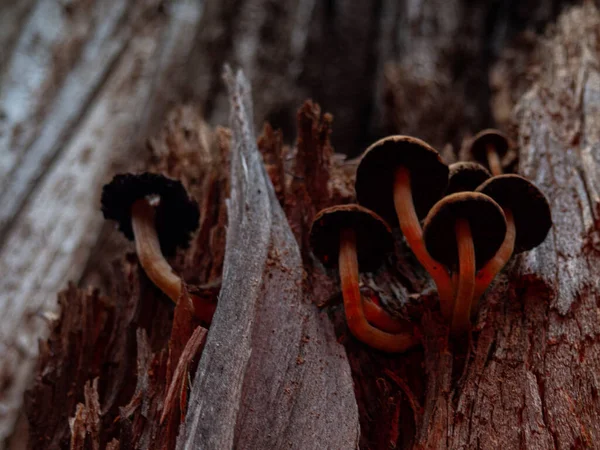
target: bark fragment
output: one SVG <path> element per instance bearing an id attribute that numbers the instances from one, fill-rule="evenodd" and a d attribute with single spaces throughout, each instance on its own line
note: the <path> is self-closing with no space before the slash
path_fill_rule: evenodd
<path id="1" fill-rule="evenodd" d="M 252 107 L 248 82 L 241 73 L 235 74 L 228 72 L 226 78 L 230 91 L 232 132 L 231 177 L 228 227 L 222 289 L 217 310 L 196 376 L 190 400 L 190 414 L 186 417 L 185 434 L 178 439 L 178 449 L 233 447 L 262 448 L 356 448 L 358 440 L 358 417 L 347 364 L 326 317 L 319 313 L 303 292 L 303 276 L 300 252 L 262 164 L 253 134 Z"/>

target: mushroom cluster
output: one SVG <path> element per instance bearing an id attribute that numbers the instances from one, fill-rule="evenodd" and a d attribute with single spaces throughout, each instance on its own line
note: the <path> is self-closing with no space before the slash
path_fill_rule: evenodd
<path id="1" fill-rule="evenodd" d="M 480 298 L 513 254 L 531 249 L 543 242 L 552 224 L 548 202 L 542 192 L 532 183 L 519 175 L 504 174 L 504 168 L 514 162 L 515 152 L 509 139 L 498 130 L 483 130 L 470 141 L 471 156 L 478 162 L 460 162 L 447 166 L 437 151 L 422 140 L 408 136 L 390 136 L 374 143 L 362 155 L 356 174 L 355 190 L 358 204 L 329 207 L 319 212 L 315 217 L 311 231 L 311 245 L 314 256 L 326 267 L 338 266 L 348 328 L 357 339 L 378 350 L 389 352 L 402 352 L 417 344 L 419 338 L 406 331 L 406 325 L 393 318 L 381 306 L 361 297 L 359 286 L 359 271 L 375 271 L 394 247 L 391 228 L 398 227 L 411 251 L 435 282 L 439 297 L 441 314 L 449 324 L 451 333 L 456 335 L 469 331 Z"/>

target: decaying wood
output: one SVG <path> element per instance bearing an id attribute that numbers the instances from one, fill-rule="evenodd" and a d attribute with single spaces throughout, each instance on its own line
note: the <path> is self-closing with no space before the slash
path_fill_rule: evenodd
<path id="1" fill-rule="evenodd" d="M 285 446 L 354 448 L 360 436 L 360 448 L 594 448 L 599 440 L 597 275 L 599 182 L 597 112 L 599 78 L 598 13 L 590 3 L 562 17 L 551 40 L 528 34 L 508 49 L 501 50 L 516 28 L 547 23 L 559 9 L 560 1 L 530 1 L 526 19 L 508 5 L 492 13 L 488 2 L 377 2 L 377 8 L 346 2 L 207 1 L 202 19 L 197 1 L 173 1 L 175 14 L 165 14 L 156 2 L 113 2 L 110 15 L 99 5 L 71 3 L 57 14 L 47 2 L 18 2 L 23 6 L 0 16 L 16 19 L 0 32 L 2 70 L 0 104 L 4 110 L 11 95 L 32 100 L 0 116 L 0 142 L 18 150 L 3 159 L 3 191 L 14 193 L 7 202 L 2 196 L 0 264 L 2 271 L 0 310 L 7 317 L 0 329 L 0 402 L 0 438 L 10 431 L 30 369 L 37 337 L 45 327 L 52 295 L 67 278 L 79 278 L 88 260 L 87 280 L 113 288 L 99 293 L 71 287 L 61 295 L 62 315 L 42 353 L 37 381 L 28 398 L 30 448 L 46 448 L 53 442 L 66 448 L 148 448 L 150 442 L 172 448 L 178 433 L 180 449 L 219 441 L 243 447 Z M 392 313 L 423 327 L 426 348 L 393 358 L 370 351 L 348 335 L 337 300 L 337 281 L 314 266 L 305 244 L 307 227 L 316 208 L 352 200 L 352 175 L 357 163 L 332 154 L 329 132 L 340 149 L 353 154 L 379 130 L 414 133 L 440 146 L 486 124 L 491 117 L 505 125 L 516 101 L 520 102 L 512 129 L 520 148 L 520 171 L 540 185 L 552 199 L 555 227 L 543 247 L 519 258 L 486 297 L 472 346 L 440 339 L 440 318 L 423 310 L 436 309 L 429 282 L 403 244 L 381 272 L 363 275 L 363 294 L 377 296 Z M 192 60 L 183 78 L 195 81 L 192 90 L 210 121 L 222 124 L 230 104 L 220 80 L 223 61 L 237 62 L 246 69 L 255 88 L 256 123 L 237 91 L 234 138 L 245 145 L 230 150 L 228 130 L 208 128 L 192 108 L 177 108 L 150 143 L 150 168 L 184 180 L 201 205 L 201 227 L 189 250 L 172 261 L 178 273 L 212 299 L 223 284 L 223 300 L 208 338 L 192 390 L 190 414 L 184 417 L 189 386 L 182 375 L 196 372 L 185 358 L 201 348 L 201 328 L 185 324 L 174 354 L 169 352 L 173 309 L 145 278 L 130 255 L 108 271 L 105 248 L 124 246 L 106 227 L 98 243 L 94 241 L 102 225 L 95 198 L 107 172 L 142 154 L 136 142 L 147 137 L 170 93 L 172 68 L 186 57 L 197 29 Z M 293 140 L 296 107 L 310 94 L 335 113 L 335 121 L 308 102 L 299 112 L 298 146 L 285 146 Z M 253 247 L 252 284 L 241 285 L 239 270 L 223 271 L 224 259 L 237 268 Z M 250 131 L 266 117 L 285 133 L 266 127 L 259 144 L 267 169 L 263 172 Z M 45 14 L 77 39 L 72 43 L 37 28 Z M 225 229 L 229 191 L 234 192 L 228 212 L 258 230 L 249 236 L 234 222 Z M 19 84 L 17 74 L 45 66 L 41 79 Z M 316 310 L 310 303 L 326 304 L 346 354 L 339 348 L 325 312 Z M 82 28 L 87 15 L 102 16 L 109 29 Z M 331 68 L 330 60 L 342 48 L 353 49 L 353 56 Z M 492 107 L 486 70 L 499 53 L 503 58 L 491 73 Z M 230 155 L 238 155 L 232 166 L 234 177 L 227 177 Z M 105 55 L 105 60 L 84 57 L 91 51 Z M 9 30 L 25 30 L 18 40 Z M 278 242 L 289 251 L 273 251 Z M 233 83 L 233 91 L 249 88 Z"/>
<path id="2" fill-rule="evenodd" d="M 163 15 L 156 6 L 161 2 L 116 0 L 108 2 L 34 2 L 29 13 L 11 9 L 11 4 L 26 8 L 28 2 L 5 2 L 0 9 L 2 32 L 13 28 L 21 34 L 6 36 L 9 41 L 1 41 L 3 51 L 13 48 L 10 58 L 3 53 L 0 78 L 0 268 L 0 315 L 3 319 L 0 329 L 0 406 L 0 442 L 10 433 L 35 361 L 37 339 L 47 334 L 46 322 L 38 319 L 37 312 L 56 310 L 56 293 L 65 287 L 68 280 L 78 280 L 83 273 L 103 223 L 97 207 L 101 185 L 116 168 L 131 164 L 138 141 L 147 139 L 147 132 L 165 99 L 155 91 L 189 48 L 191 39 L 188 19 L 199 17 L 197 2 L 177 1 L 171 6 L 177 14 Z M 139 105 L 153 105 L 147 109 Z"/>
<path id="3" fill-rule="evenodd" d="M 230 89 L 232 138 L 231 169 L 231 185 L 223 281 L 218 307 L 192 390 L 189 413 L 186 419 L 185 435 L 180 438 L 178 448 L 356 448 L 358 444 L 358 416 L 349 369 L 341 347 L 336 340 L 326 315 L 319 313 L 303 292 L 303 272 L 300 251 L 263 166 L 254 136 L 250 86 L 241 74 L 227 73 L 227 81 Z"/>
<path id="4" fill-rule="evenodd" d="M 481 320 L 474 350 L 462 377 L 457 384 L 446 383 L 447 391 L 442 390 L 433 408 L 428 430 L 418 439 L 425 448 L 597 448 L 600 437 L 600 403 L 597 395 L 600 364 L 600 347 L 598 314 L 597 239 L 600 171 L 598 163 L 598 124 L 592 118 L 600 106 L 598 94 L 600 87 L 600 16 L 594 6 L 588 4 L 561 17 L 554 36 L 541 42 L 537 49 L 537 65 L 533 85 L 518 104 L 515 117 L 520 153 L 520 172 L 538 184 L 549 197 L 555 226 L 543 245 L 519 258 L 499 287 L 488 293 L 488 311 Z M 428 377 L 446 376 L 438 364 L 435 371 L 429 371 Z"/>
<path id="5" fill-rule="evenodd" d="M 521 28 L 543 29 L 570 0 L 530 0 L 525 3 L 458 0 L 369 2 L 296 0 L 159 1 L 151 0 L 92 2 L 81 0 L 59 2 L 23 0 L 0 2 L 0 270 L 0 315 L 6 318 L 0 331 L 0 349 L 5 356 L 0 367 L 0 384 L 0 440 L 11 431 L 35 355 L 35 341 L 48 330 L 44 322 L 35 319 L 37 310 L 55 310 L 57 293 L 70 279 L 105 289 L 110 285 L 110 262 L 121 250 L 121 243 L 104 227 L 96 206 L 102 184 L 115 170 L 139 165 L 144 141 L 163 118 L 166 104 L 185 101 L 200 105 L 209 124 L 226 124 L 229 104 L 220 73 L 225 62 L 241 66 L 261 93 L 254 99 L 257 127 L 267 118 L 291 142 L 295 133 L 295 112 L 306 97 L 313 97 L 337 118 L 332 138 L 337 150 L 354 156 L 383 131 L 399 125 L 402 132 L 416 134 L 441 147 L 448 141 L 458 144 L 464 130 L 475 131 L 489 119 L 487 69 L 502 48 Z M 333 176 L 330 183 L 344 190 L 347 177 Z M 351 165 L 339 166 L 340 171 L 351 172 Z M 389 116 L 390 103 L 398 109 Z"/>
<path id="6" fill-rule="evenodd" d="M 27 409 L 30 426 L 30 448 L 64 447 L 69 440 L 69 417 L 73 416 L 76 404 L 84 402 L 84 386 L 87 380 L 98 378 L 102 418 L 101 449 L 110 439 L 126 448 L 148 448 L 149 442 L 174 446 L 181 417 L 185 410 L 188 384 L 186 374 L 195 372 L 194 358 L 203 338 L 190 320 L 189 309 L 177 308 L 174 315 L 168 300 L 145 278 L 134 258 L 128 256 L 113 267 L 110 276 L 112 287 L 107 295 L 70 288 L 61 295 L 61 317 L 54 329 L 47 346 L 43 347 L 40 363 L 41 371 L 29 396 Z M 229 133 L 223 129 L 211 130 L 192 108 L 179 107 L 170 114 L 162 131 L 152 139 L 148 148 L 153 169 L 183 180 L 202 207 L 200 229 L 186 254 L 187 262 L 181 256 L 173 262 L 198 293 L 207 299 L 216 300 L 223 257 L 227 159 L 229 151 Z M 64 406 L 59 413 L 56 409 L 56 403 Z"/>
<path id="7" fill-rule="evenodd" d="M 182 179 L 202 206 L 200 229 L 185 256 L 174 261 L 188 282 L 203 286 L 205 296 L 216 295 L 218 285 L 237 287 L 241 292 L 221 291 L 219 313 L 215 317 L 191 397 L 186 427 L 176 428 L 186 414 L 188 393 L 187 374 L 192 368 L 184 357 L 194 339 L 191 326 L 184 307 L 177 307 L 171 327 L 168 303 L 139 274 L 135 259 L 128 258 L 114 267 L 112 292 L 108 297 L 71 288 L 61 296 L 62 314 L 42 355 L 35 387 L 28 395 L 28 419 L 30 423 L 30 449 L 65 444 L 72 435 L 71 448 L 111 444 L 127 448 L 146 448 L 151 444 L 173 448 L 178 431 L 180 448 L 203 442 L 239 442 L 260 448 L 284 445 L 319 448 L 328 439 L 332 447 L 356 448 L 359 434 L 358 415 L 349 368 L 327 315 L 314 307 L 305 284 L 299 248 L 264 170 L 247 111 L 250 104 L 248 86 L 239 75 L 232 86 L 233 142 L 225 129 L 210 130 L 191 108 L 177 108 L 150 146 L 152 168 Z M 299 160 L 330 150 L 327 127 L 330 119 L 321 117 L 319 107 L 308 102 L 299 113 L 299 123 L 305 125 L 303 152 L 295 151 Z M 91 392 L 86 382 L 99 379 L 101 421 L 99 438 L 85 434 L 94 415 L 88 412 Z M 283 164 L 281 145 L 268 127 L 260 141 L 266 159 Z M 225 247 L 224 223 L 225 195 L 230 192 L 229 215 L 242 214 L 238 225 L 230 223 Z M 306 195 L 305 207 L 328 198 L 328 186 Z M 284 205 L 293 197 L 291 176 L 285 176 Z M 263 427 L 268 416 L 270 433 L 256 433 L 256 427 Z M 218 426 L 195 426 L 199 412 L 210 417 L 201 417 L 200 424 L 222 424 Z M 329 171 L 329 159 L 320 157 L 322 171 Z M 308 224 L 305 216 L 298 216 L 298 230 Z M 221 365 L 238 375 L 229 380 Z M 64 404 L 60 414 L 55 413 L 55 403 Z M 168 354 L 164 349 L 172 326 Z M 264 243 L 264 260 L 257 258 Z M 228 181 L 229 159 L 234 161 Z M 263 208 L 253 212 L 251 205 L 258 204 Z M 200 408 L 197 404 L 210 404 L 214 408 Z M 340 197 L 348 194 L 333 187 Z M 246 280 L 255 279 L 252 290 Z M 241 279 L 231 282 L 232 274 Z M 293 162 L 293 167 L 307 164 Z M 250 240 L 242 246 L 240 239 Z"/>
<path id="8" fill-rule="evenodd" d="M 382 133 L 397 130 L 423 138 L 440 148 L 448 142 L 459 144 L 465 132 L 474 132 L 490 124 L 488 70 L 503 48 L 522 30 L 542 31 L 571 0 L 529 0 L 519 3 L 458 0 L 401 1 L 385 0 L 375 2 L 294 0 L 230 0 L 207 2 L 192 57 L 198 64 L 190 65 L 190 79 L 198 81 L 191 87 L 210 123 L 226 123 L 228 107 L 225 87 L 221 81 L 221 67 L 227 63 L 241 66 L 254 86 L 261 86 L 261 95 L 254 100 L 258 127 L 266 120 L 289 136 L 294 136 L 296 108 L 306 98 L 313 98 L 335 117 L 332 140 L 338 152 L 355 156 Z"/>
<path id="9" fill-rule="evenodd" d="M 599 193 L 598 128 L 593 116 L 598 109 L 600 54 L 598 29 L 600 16 L 593 5 L 587 4 L 562 16 L 552 37 L 536 42 L 534 49 L 528 41 L 522 59 L 503 61 L 505 80 L 497 80 L 501 84 L 523 90 L 522 78 L 524 61 L 531 86 L 519 101 L 514 118 L 514 129 L 518 136 L 520 173 L 530 178 L 544 190 L 550 199 L 555 225 L 544 244 L 516 260 L 488 293 L 474 333 L 472 347 L 467 342 L 448 342 L 434 315 L 424 315 L 421 320 L 425 337 L 423 361 L 427 383 L 411 377 L 423 372 L 418 368 L 398 369 L 395 362 L 379 359 L 377 365 L 392 367 L 380 377 L 376 368 L 366 371 L 361 368 L 374 361 L 372 356 L 350 353 L 356 385 L 366 394 L 358 398 L 360 409 L 375 412 L 371 424 L 362 427 L 364 448 L 384 448 L 395 443 L 404 448 L 448 449 L 459 448 L 597 448 L 600 431 L 598 424 L 600 409 L 597 393 L 600 347 L 598 318 L 597 247 Z M 398 399 L 404 397 L 410 409 L 398 412 Z M 414 355 L 402 355 L 399 365 L 408 366 Z M 414 437 L 398 434 L 398 422 Z M 394 399 L 392 403 L 381 403 L 381 396 Z M 404 381 L 397 382 L 399 369 Z"/>

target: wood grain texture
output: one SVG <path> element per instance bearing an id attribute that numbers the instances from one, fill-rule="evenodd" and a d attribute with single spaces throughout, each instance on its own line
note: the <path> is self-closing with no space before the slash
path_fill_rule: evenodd
<path id="1" fill-rule="evenodd" d="M 341 153 L 356 156 L 377 138 L 392 131 L 416 135 L 441 148 L 448 142 L 459 145 L 464 133 L 473 133 L 491 124 L 488 70 L 503 49 L 522 29 L 540 33 L 571 0 L 529 0 L 525 2 L 500 2 L 455 0 L 421 1 L 376 0 L 368 2 L 345 0 L 318 1 L 310 0 L 227 0 L 207 2 L 191 57 L 196 63 L 189 66 L 189 79 L 195 81 L 187 88 L 203 109 L 209 123 L 226 123 L 228 111 L 226 89 L 220 78 L 222 65 L 228 63 L 242 68 L 254 86 L 260 86 L 261 95 L 255 99 L 257 128 L 266 120 L 291 138 L 295 131 L 295 110 L 304 99 L 311 98 L 335 116 L 332 144 Z"/>
<path id="2" fill-rule="evenodd" d="M 75 12 L 66 12 L 59 3 L 43 1 L 36 5 L 22 31 L 9 64 L 4 69 L 0 91 L 0 110 L 4 111 L 0 135 L 0 269 L 3 274 L 0 284 L 0 314 L 3 318 L 0 334 L 1 353 L 0 378 L 14 381 L 1 384 L 0 441 L 11 431 L 36 354 L 36 342 L 47 330 L 45 322 L 36 318 L 36 310 L 53 310 L 56 306 L 56 292 L 65 287 L 67 280 L 76 280 L 81 276 L 103 223 L 98 207 L 100 187 L 114 169 L 132 163 L 136 141 L 143 140 L 152 115 L 143 105 L 150 101 L 157 107 L 162 103 L 155 91 L 156 83 L 164 83 L 165 72 L 172 71 L 181 54 L 170 47 L 180 45 L 189 47 L 188 19 L 200 14 L 193 2 L 181 2 L 173 8 L 176 13 L 165 17 L 157 12 L 155 2 L 92 2 L 70 3 Z M 44 30 L 52 34 L 53 39 L 44 36 Z"/>
<path id="3" fill-rule="evenodd" d="M 229 222 L 219 306 L 213 322 L 192 390 L 189 409 L 183 434 L 178 441 L 178 449 L 207 448 L 357 448 L 359 435 L 358 416 L 349 369 L 341 347 L 337 342 L 327 318 L 306 298 L 302 288 L 302 261 L 298 246 L 264 169 L 254 135 L 250 86 L 241 73 L 226 72 L 227 82 L 230 90 L 232 139 L 231 170 L 231 190 L 228 204 Z"/>
<path id="4" fill-rule="evenodd" d="M 196 351 L 203 341 L 192 344 L 190 340 L 196 326 L 186 302 L 180 302 L 173 312 L 173 302 L 149 281 L 138 264 L 134 253 L 128 252 L 112 263 L 109 277 L 110 285 L 105 296 L 96 289 L 79 289 L 72 285 L 60 294 L 60 317 L 52 323 L 50 336 L 43 342 L 33 385 L 27 395 L 25 409 L 30 432 L 21 435 L 29 438 L 28 449 L 66 448 L 70 438 L 70 418 L 85 405 L 85 384 L 97 378 L 101 409 L 100 433 L 80 444 L 103 446 L 113 439 L 124 448 L 148 448 L 151 444 L 173 448 L 181 419 L 187 408 L 185 397 L 197 365 Z M 164 125 L 147 148 L 153 170 L 181 180 L 202 206 L 200 231 L 194 235 L 190 248 L 170 260 L 175 270 L 194 286 L 194 291 L 208 301 L 215 302 L 218 292 L 224 245 L 226 174 L 228 170 L 229 133 L 221 128 L 211 130 L 192 107 L 178 107 L 168 114 Z M 121 248 L 133 250 L 132 245 L 113 229 Z M 79 429 L 86 426 L 85 417 L 77 416 Z M 168 393 L 177 390 L 177 396 Z"/>
<path id="5" fill-rule="evenodd" d="M 480 319 L 480 330 L 472 357 L 458 385 L 452 388 L 445 401 L 442 389 L 439 393 L 429 426 L 418 442 L 426 448 L 510 448 L 546 449 L 563 448 L 598 448 L 599 436 L 600 403 L 598 399 L 600 360 L 600 341 L 598 263 L 598 215 L 600 202 L 599 130 L 597 121 L 591 120 L 600 108 L 600 13 L 590 2 L 583 7 L 574 9 L 561 17 L 552 37 L 541 40 L 536 50 L 536 74 L 533 85 L 517 105 L 515 118 L 520 152 L 520 172 L 534 181 L 548 195 L 555 224 L 545 242 L 538 248 L 520 257 L 488 296 L 488 312 Z M 439 376 L 439 372 L 429 371 L 429 377 Z"/>
<path id="6" fill-rule="evenodd" d="M 0 3 L 0 268 L 3 274 L 0 284 L 0 362 L 0 441 L 11 431 L 32 366 L 37 339 L 46 332 L 45 322 L 36 313 L 54 308 L 57 291 L 85 274 L 85 281 L 104 287 L 110 286 L 110 260 L 122 251 L 122 241 L 115 240 L 96 209 L 100 186 L 121 167 L 141 166 L 142 145 L 173 101 L 193 101 L 200 105 L 211 123 L 226 123 L 230 103 L 220 74 L 226 61 L 243 67 L 255 89 L 255 127 L 267 119 L 283 129 L 286 142 L 294 140 L 297 107 L 310 95 L 335 116 L 332 140 L 338 151 L 355 154 L 382 132 L 412 133 L 440 146 L 490 123 L 492 117 L 502 124 L 527 86 L 537 79 L 539 88 L 521 103 L 519 116 L 527 119 L 522 139 L 521 170 L 545 186 L 556 180 L 572 183 L 572 192 L 555 191 L 562 231 L 576 227 L 587 230 L 581 244 L 558 234 L 560 245 L 520 260 L 528 281 L 534 269 L 543 274 L 542 292 L 560 276 L 575 280 L 580 274 L 593 273 L 592 256 L 598 247 L 596 209 L 590 205 L 598 199 L 595 140 L 595 47 L 590 43 L 575 60 L 579 48 L 576 42 L 550 41 L 558 53 L 532 51 L 538 38 L 531 32 L 525 49 L 516 45 L 508 57 L 504 49 L 518 30 L 541 31 L 571 1 L 531 0 L 522 3 L 455 0 L 434 2 L 379 0 L 372 2 L 293 0 L 160 1 L 150 0 L 96 2 L 80 1 L 60 2 L 30 0 Z M 553 296 L 552 311 L 569 318 L 580 303 L 588 316 L 596 313 L 590 302 L 581 302 L 582 295 L 596 295 L 594 282 L 560 285 L 560 296 Z M 383 303 L 395 309 L 422 283 L 420 272 L 401 266 L 401 280 L 391 291 L 369 276 L 364 282 L 382 294 Z M 549 400 L 537 377 L 551 368 L 536 359 L 536 374 L 526 373 L 532 405 Z M 507 56 L 508 65 L 520 64 L 523 76 L 502 82 L 506 74 L 494 72 L 488 81 L 488 69 L 499 55 Z M 478 365 L 489 368 L 488 354 L 497 350 L 496 333 L 486 328 L 478 348 Z M 566 352 L 562 335 L 580 322 L 551 322 L 555 316 L 548 312 L 535 325 L 551 323 L 561 351 Z M 545 96 L 563 72 L 576 81 L 578 92 L 565 80 L 560 99 L 547 103 Z M 193 253 L 199 279 L 213 278 L 221 269 Z M 581 321 L 585 346 L 570 335 L 569 340 L 585 350 L 593 347 L 594 326 Z M 541 309 L 527 289 L 510 285 L 509 295 L 528 299 L 528 308 Z M 550 417 L 534 407 L 531 422 L 546 424 Z M 352 188 L 352 184 L 337 171 L 329 183 Z M 500 369 L 492 374 L 502 380 L 517 373 Z M 189 275 L 194 273 L 189 259 L 177 264 Z M 382 409 L 378 397 L 367 409 L 370 415 Z M 372 420 L 361 411 L 363 434 Z M 539 426 L 530 425 L 529 437 L 535 442 Z M 549 347 L 530 337 L 534 344 L 532 352 Z M 215 241 L 223 231 L 202 230 Z M 488 421 L 485 436 L 498 437 Z M 568 115 L 559 108 L 574 100 Z M 563 402 L 569 403 L 575 392 L 571 387 Z M 392 405 L 397 418 L 405 406 Z M 583 35 L 575 33 L 585 43 L 595 34 Z M 508 87 L 494 99 L 499 84 Z M 594 385 L 586 371 L 586 388 Z M 460 426 L 462 443 L 467 425 Z M 520 319 L 529 325 L 529 314 Z"/>

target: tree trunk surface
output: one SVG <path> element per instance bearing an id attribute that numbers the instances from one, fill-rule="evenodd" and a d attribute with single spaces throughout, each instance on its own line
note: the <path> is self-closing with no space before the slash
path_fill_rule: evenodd
<path id="1" fill-rule="evenodd" d="M 600 448 L 600 344 L 598 207 L 600 200 L 600 14 L 591 2 L 561 12 L 562 2 L 392 2 L 236 0 L 203 3 L 185 0 L 54 4 L 30 1 L 0 4 L 0 153 L 0 266 L 3 271 L 0 304 L 0 439 L 11 435 L 10 448 L 130 449 L 254 448 L 351 449 L 416 448 L 439 449 L 476 448 Z M 417 135 L 442 149 L 447 162 L 467 156 L 461 139 L 491 123 L 503 127 L 516 141 L 519 152 L 515 170 L 535 182 L 548 196 L 555 225 L 541 247 L 515 258 L 488 291 L 469 341 L 448 340 L 431 282 L 400 240 L 393 256 L 379 272 L 362 276 L 362 293 L 378 297 L 386 309 L 424 337 L 422 347 L 400 355 L 382 355 L 353 339 L 345 326 L 337 275 L 326 271 L 312 259 L 307 239 L 312 218 L 320 208 L 353 201 L 356 162 L 332 151 L 355 156 L 373 139 L 391 131 Z M 210 328 L 192 318 L 187 289 L 175 309 L 144 275 L 134 253 L 123 254 L 124 239 L 103 223 L 98 205 L 99 189 L 118 170 L 143 167 L 182 180 L 200 205 L 200 226 L 189 247 L 170 261 L 192 291 L 219 304 Z M 79 282 L 60 292 L 57 310 L 54 295 L 70 278 Z M 222 70 L 228 61 L 243 71 Z"/>

